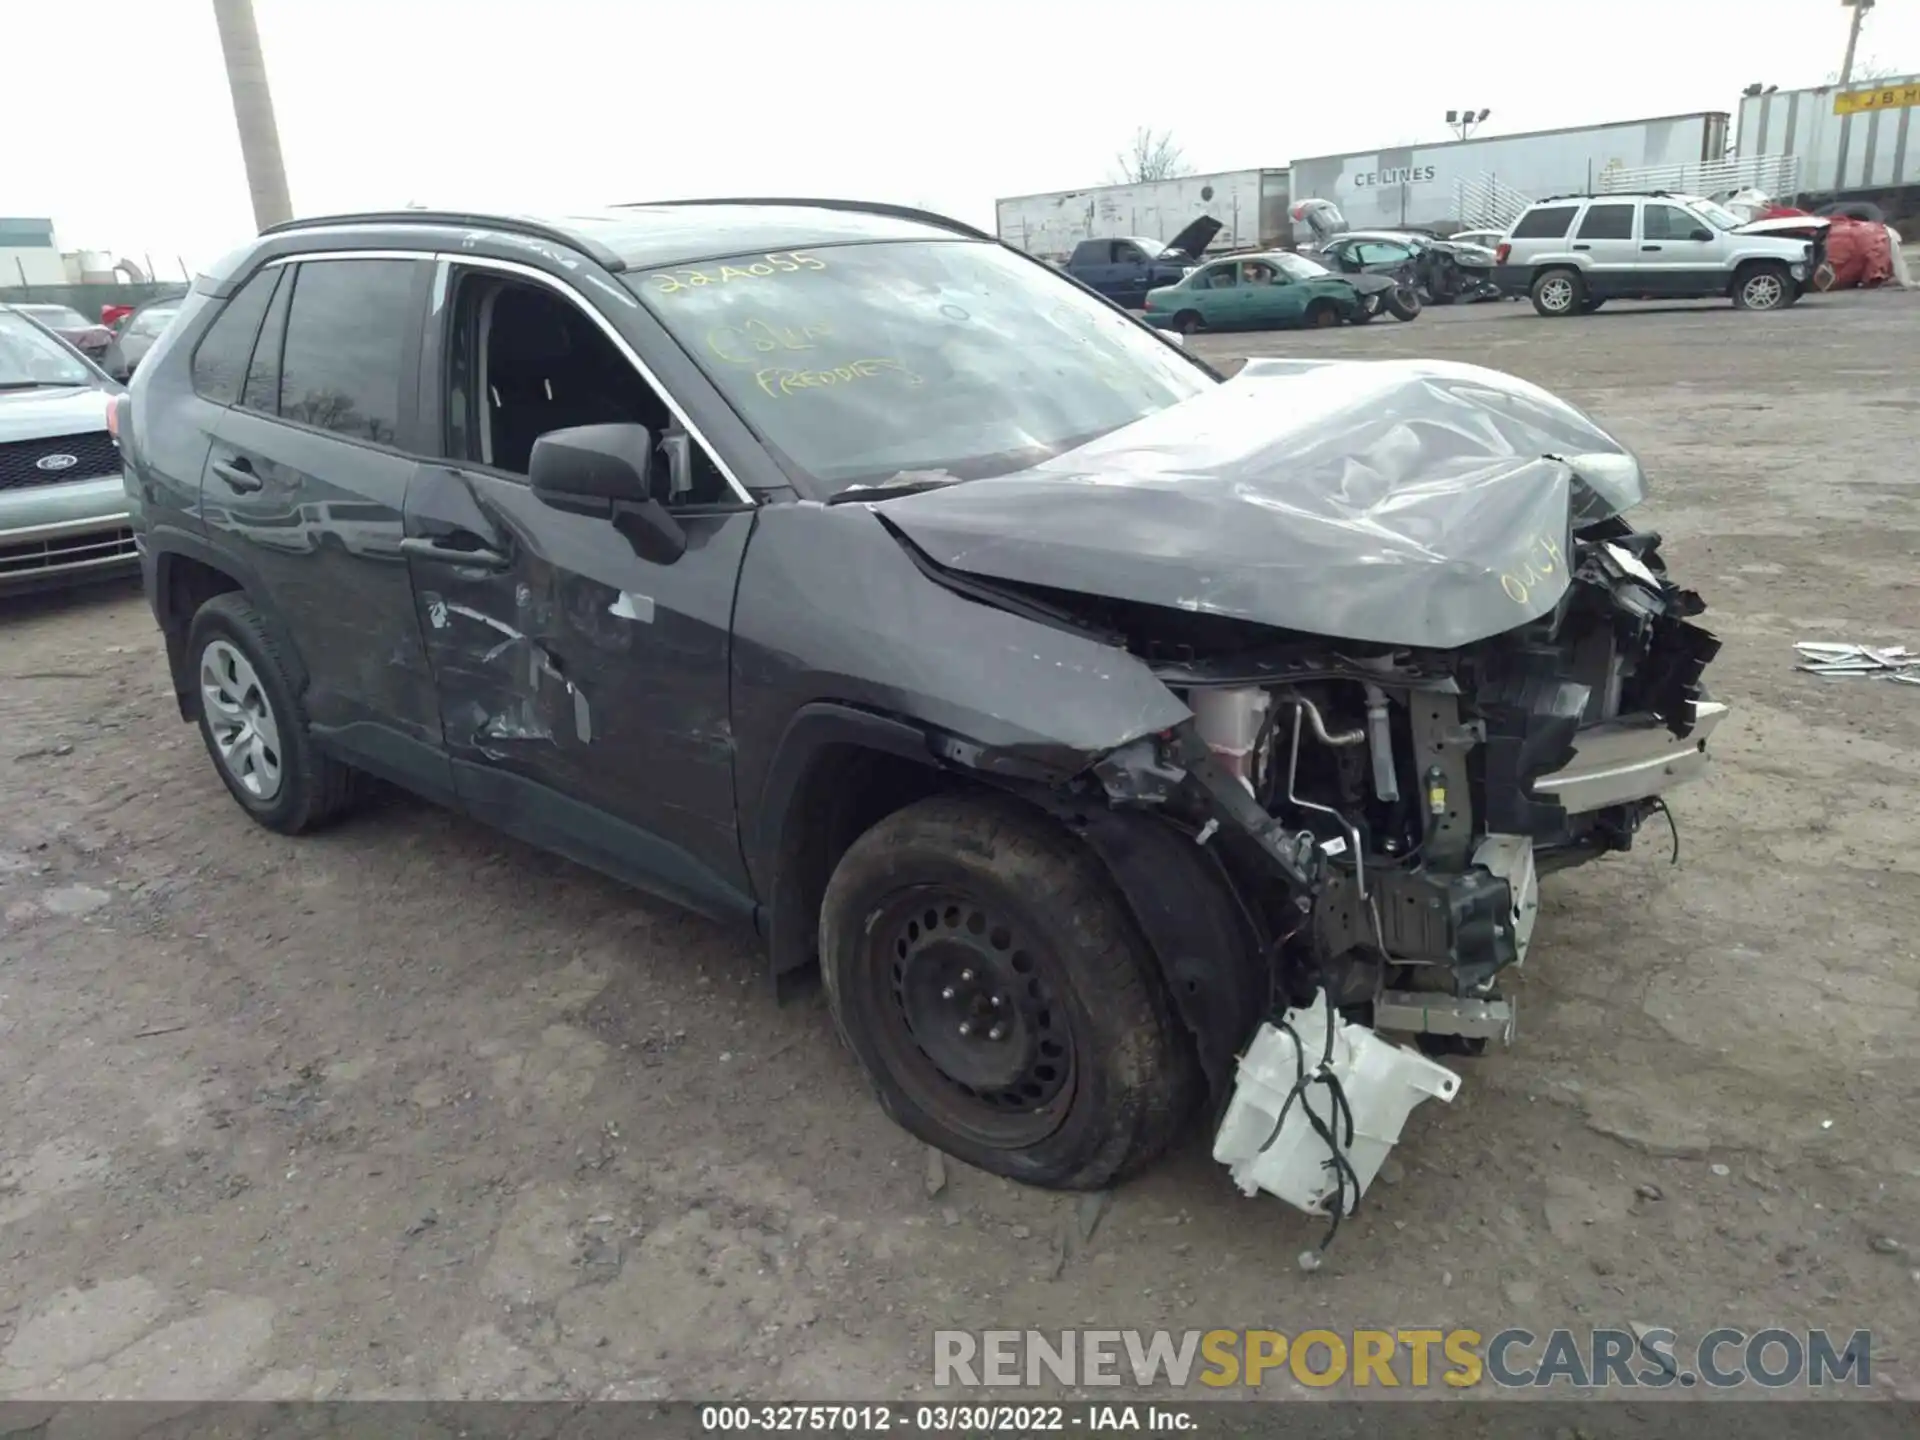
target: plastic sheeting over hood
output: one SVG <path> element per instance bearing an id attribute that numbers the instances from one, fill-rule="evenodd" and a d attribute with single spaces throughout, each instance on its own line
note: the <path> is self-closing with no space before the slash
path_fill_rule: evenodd
<path id="1" fill-rule="evenodd" d="M 1452 648 L 1513 629 L 1550 611 L 1566 588 L 1569 529 L 1629 508 L 1644 497 L 1644 480 L 1636 457 L 1576 408 L 1526 381 L 1479 367 L 1440 361 L 1317 362 L 1256 360 L 1218 388 L 1027 470 L 875 502 L 879 512 L 938 565 L 978 576 L 1246 620 L 1317 635 L 1414 647 Z"/>

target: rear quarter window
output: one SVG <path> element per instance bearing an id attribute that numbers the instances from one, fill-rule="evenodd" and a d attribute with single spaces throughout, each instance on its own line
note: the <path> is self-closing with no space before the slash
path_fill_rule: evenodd
<path id="1" fill-rule="evenodd" d="M 1508 239 L 1563 238 L 1567 235 L 1577 208 L 1573 206 L 1536 207 L 1524 215 L 1512 230 Z"/>
<path id="2" fill-rule="evenodd" d="M 260 326 L 282 272 L 277 268 L 259 271 L 231 297 L 210 326 L 192 356 L 191 371 L 193 390 L 203 398 L 222 406 L 237 402 Z"/>

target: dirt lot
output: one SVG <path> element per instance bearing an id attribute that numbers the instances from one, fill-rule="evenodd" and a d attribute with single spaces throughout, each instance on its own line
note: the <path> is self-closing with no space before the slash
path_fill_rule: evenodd
<path id="1" fill-rule="evenodd" d="M 1778 315 L 1619 306 L 1580 321 L 1543 322 L 1518 303 L 1431 312 L 1415 324 L 1199 341 L 1208 354 L 1448 355 L 1509 369 L 1580 400 L 1641 451 L 1659 489 L 1641 521 L 1665 532 L 1675 571 L 1706 594 L 1726 648 L 1712 678 L 1735 707 L 1714 778 L 1680 795 L 1681 867 L 1659 829 L 1635 852 L 1551 881 L 1520 999 L 1520 1043 L 1465 1067 L 1462 1097 L 1415 1112 L 1393 1183 L 1380 1184 L 1314 1275 L 1295 1265 L 1320 1228 L 1271 1199 L 1243 1200 L 1208 1156 L 1205 1135 L 1120 1194 L 1084 1244 L 1075 1199 L 1020 1189 L 957 1166 L 930 1197 L 924 1151 L 880 1117 L 814 995 L 776 1006 L 750 942 L 398 796 L 326 835 L 292 843 L 247 824 L 171 707 L 153 622 L 126 588 L 0 608 L 0 1397 L 904 1396 L 929 1385 L 933 1328 L 1664 1324 L 1693 1336 L 1718 1325 L 1873 1327 L 1876 1379 L 1910 1391 L 1920 1355 L 1920 690 L 1796 675 L 1790 641 L 1811 636 L 1920 644 L 1920 476 L 1915 472 L 1920 295 L 1826 297 Z"/>

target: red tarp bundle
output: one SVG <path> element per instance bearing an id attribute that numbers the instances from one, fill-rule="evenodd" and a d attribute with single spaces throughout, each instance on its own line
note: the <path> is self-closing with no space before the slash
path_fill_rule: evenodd
<path id="1" fill-rule="evenodd" d="M 1874 287 L 1885 283 L 1893 277 L 1891 240 L 1885 225 L 1833 215 L 1827 235 L 1826 259 L 1834 275 L 1830 288 Z M 1766 219 L 1804 215 L 1808 212 L 1787 207 L 1774 207 L 1758 218 Z"/>

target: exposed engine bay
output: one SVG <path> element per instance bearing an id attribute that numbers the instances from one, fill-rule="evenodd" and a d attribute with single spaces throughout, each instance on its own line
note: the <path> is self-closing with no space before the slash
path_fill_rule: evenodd
<path id="1" fill-rule="evenodd" d="M 1267 907 L 1263 929 L 1277 943 L 1278 983 L 1291 1002 L 1305 1004 L 1320 987 L 1350 1020 L 1478 1042 L 1507 1035 L 1512 1013 L 1498 993 L 1497 976 L 1526 958 L 1543 873 L 1630 846 L 1644 821 L 1663 806 L 1662 793 L 1704 768 L 1707 741 L 1725 708 L 1707 700 L 1700 679 L 1719 642 L 1690 621 L 1704 606 L 1665 577 L 1655 537 L 1610 520 L 1570 539 L 1572 584 L 1551 614 L 1508 634 L 1448 653 L 1306 644 L 1284 660 L 1264 656 L 1263 668 L 1281 672 L 1258 683 L 1197 683 L 1192 666 L 1159 670 L 1194 711 L 1190 729 L 1143 739 L 1106 759 L 1098 770 L 1113 802 L 1136 805 L 1156 794 L 1224 854 L 1245 895 Z"/>
<path id="2" fill-rule="evenodd" d="M 1237 1064 L 1236 1086 L 1214 1148 L 1248 1194 L 1261 1187 L 1334 1222 L 1354 1209 L 1412 1106 L 1430 1095 L 1450 1100 L 1458 1080 L 1374 1040 L 1371 1031 L 1409 1033 L 1427 1056 L 1475 1054 L 1513 1037 L 1516 1012 L 1499 979 L 1527 958 L 1544 873 L 1629 847 L 1670 788 L 1698 775 L 1725 707 L 1707 699 L 1700 677 L 1720 642 L 1691 622 L 1703 603 L 1667 580 L 1655 537 L 1614 519 L 1571 537 L 1565 553 L 1574 580 L 1554 612 L 1512 633 L 1452 652 L 1304 646 L 1286 659 L 1287 679 L 1196 684 L 1180 666 L 1160 671 L 1193 710 L 1191 726 L 1139 741 L 1105 760 L 1098 772 L 1114 804 L 1160 804 L 1220 855 L 1271 956 L 1274 1023 L 1263 1023 Z M 1299 1077 L 1293 1090 L 1282 1084 L 1290 1059 Z"/>

